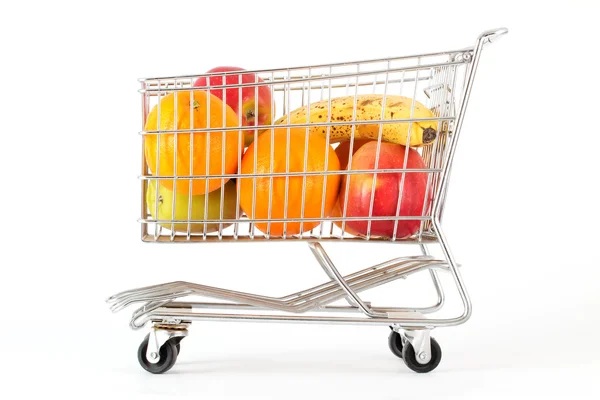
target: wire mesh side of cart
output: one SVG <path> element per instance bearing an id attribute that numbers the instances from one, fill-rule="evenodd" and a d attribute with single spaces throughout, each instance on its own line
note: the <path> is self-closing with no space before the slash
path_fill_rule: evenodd
<path id="1" fill-rule="evenodd" d="M 192 165 L 183 173 L 177 157 L 172 157 L 173 166 L 168 173 L 159 171 L 163 164 L 157 161 L 154 168 L 149 168 L 147 157 L 143 156 L 141 180 L 141 213 L 142 237 L 143 241 L 174 242 L 295 240 L 324 241 L 330 240 L 404 242 L 425 242 L 437 239 L 430 223 L 435 211 L 442 214 L 446 187 L 441 187 L 441 176 L 447 172 L 450 147 L 454 139 L 453 129 L 456 125 L 473 50 L 469 49 L 405 57 L 280 69 L 245 71 L 261 79 L 243 83 L 240 72 L 226 72 L 198 75 L 141 79 L 141 88 L 143 125 L 141 133 L 144 139 L 152 137 L 159 143 L 170 143 L 179 153 L 186 151 L 190 153 L 185 159 L 193 160 L 194 141 L 205 141 L 206 158 L 210 158 L 209 149 L 236 137 L 238 166 L 234 172 L 227 172 L 225 167 L 226 145 L 222 145 L 222 168 L 216 173 L 210 169 L 208 160 L 204 173 L 196 174 Z M 326 140 L 326 161 L 330 151 L 334 152 L 339 144 L 329 140 L 330 131 L 343 126 L 352 126 L 351 149 L 355 139 L 355 129 L 361 124 L 375 124 L 379 126 L 379 135 L 373 138 L 381 147 L 383 124 L 406 124 L 410 138 L 413 122 L 425 122 L 434 121 L 438 128 L 436 141 L 426 146 L 413 148 L 421 155 L 426 167 L 418 170 L 409 168 L 405 162 L 402 168 L 383 169 L 376 167 L 368 171 L 328 170 L 327 165 L 322 171 L 291 170 L 288 165 L 284 172 L 257 173 L 255 156 L 253 174 L 242 174 L 241 162 L 247 148 L 243 144 L 243 136 L 250 134 L 255 144 L 259 135 L 270 135 L 276 129 L 291 129 L 304 128 L 308 145 L 309 127 L 321 126 Z M 327 179 L 369 172 L 375 181 L 384 174 L 403 174 L 395 215 L 375 216 L 373 212 L 373 195 L 368 216 L 348 217 L 343 208 L 342 215 L 332 216 L 325 207 Z M 257 100 L 261 87 L 269 87 L 271 94 L 271 117 L 268 124 L 243 126 L 240 112 L 237 126 L 229 126 L 225 120 L 228 95 L 232 89 L 238 91 L 241 110 L 241 90 L 254 90 Z M 160 109 L 162 100 L 173 93 L 176 110 L 180 93 L 188 93 L 186 100 L 192 109 L 197 97 L 221 90 L 223 121 L 210 121 L 214 113 L 208 112 L 208 120 L 204 126 L 195 126 L 191 116 L 187 125 L 176 119 L 183 118 L 180 113 L 167 114 Z M 254 191 L 271 190 L 277 182 L 285 182 L 284 215 L 276 219 L 271 212 L 273 201 L 270 193 L 268 218 L 251 218 L 240 206 L 239 179 L 253 179 Z M 386 118 L 382 108 L 381 118 L 364 121 L 356 119 L 357 99 L 366 94 L 377 94 L 384 97 L 399 96 L 414 99 L 409 118 Z M 416 172 L 426 173 L 427 177 L 426 197 L 420 213 L 413 215 L 399 215 L 405 175 Z M 208 183 L 220 179 L 220 203 L 217 217 L 209 218 L 209 196 L 204 196 L 204 216 L 192 218 L 193 181 Z M 371 223 L 381 220 L 419 220 L 419 230 L 409 237 L 399 237 L 395 234 L 383 237 L 371 234 Z M 294 110 L 324 100 L 328 109 L 322 122 L 288 123 L 289 119 L 274 123 Z M 318 215 L 305 216 L 306 181 L 314 178 L 316 174 L 323 180 L 323 204 Z M 354 111 L 352 120 L 338 121 L 331 119 L 331 99 L 347 96 L 353 100 Z M 225 217 L 224 213 L 225 183 L 236 180 L 236 216 Z M 150 184 L 159 186 L 169 181 L 171 188 L 180 188 L 183 181 L 190 189 L 183 198 L 176 192 L 153 190 L 154 199 L 148 198 Z M 367 221 L 369 230 L 360 235 L 348 233 L 347 222 L 353 220 Z M 285 214 L 292 196 L 301 196 L 301 216 L 291 217 Z M 416 102 L 423 104 L 435 114 L 433 118 L 413 118 Z M 147 128 L 147 118 L 152 109 L 158 109 L 157 129 Z M 164 195 L 170 196 L 171 212 L 160 214 L 157 206 L 165 201 Z M 161 130 L 160 118 L 173 118 L 176 129 Z M 289 191 L 290 181 L 302 180 L 302 193 Z M 273 235 L 270 228 L 276 224 L 283 225 L 283 234 Z M 286 226 L 300 223 L 300 232 L 289 233 Z M 194 88 L 194 83 L 202 76 L 209 82 Z M 238 76 L 238 82 L 234 84 L 224 79 L 229 75 Z M 304 169 L 310 151 L 304 151 Z M 259 102 L 255 101 L 255 115 L 259 114 Z M 293 150 L 288 139 L 286 154 Z M 219 77 L 221 84 L 214 85 L 214 76 Z"/>

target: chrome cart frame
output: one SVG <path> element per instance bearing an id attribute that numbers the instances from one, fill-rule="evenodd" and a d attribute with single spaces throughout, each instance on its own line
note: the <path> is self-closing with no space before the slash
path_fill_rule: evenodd
<path id="1" fill-rule="evenodd" d="M 471 303 L 457 263 L 451 252 L 441 224 L 451 170 L 472 87 L 483 47 L 508 32 L 503 28 L 482 32 L 473 47 L 453 51 L 357 62 L 254 71 L 249 71 L 264 79 L 258 82 L 203 86 L 198 89 L 253 88 L 258 95 L 259 86 L 268 85 L 273 92 L 272 105 L 282 104 L 282 114 L 287 115 L 294 106 L 293 95 L 300 107 L 311 103 L 311 96 L 330 100 L 336 94 L 354 94 L 355 99 L 363 91 L 409 94 L 416 99 L 422 93 L 429 109 L 434 110 L 439 132 L 436 143 L 418 150 L 427 164 L 427 191 L 432 201 L 420 216 L 393 216 L 385 218 L 401 221 L 411 219 L 420 220 L 419 232 L 407 238 L 385 237 L 370 235 L 349 235 L 344 226 L 353 218 L 345 216 L 329 217 L 321 209 L 320 226 L 295 234 L 277 236 L 256 230 L 257 223 L 313 223 L 316 218 L 252 218 L 238 210 L 235 218 L 224 218 L 222 198 L 220 218 L 211 220 L 206 216 L 202 219 L 184 218 L 161 218 L 148 215 L 147 191 L 151 180 L 204 179 L 208 183 L 208 177 L 222 180 L 239 178 L 239 174 L 215 174 L 151 175 L 145 155 L 142 164 L 142 241 L 161 243 L 207 243 L 214 242 L 305 241 L 329 279 L 323 284 L 282 297 L 270 297 L 179 281 L 125 291 L 110 297 L 111 311 L 117 312 L 133 304 L 143 303 L 132 315 L 131 328 L 140 329 L 150 324 L 152 328 L 138 351 L 139 361 L 148 372 L 163 373 L 174 365 L 188 327 L 194 321 L 256 321 L 310 323 L 388 325 L 392 330 L 389 337 L 389 348 L 415 372 L 429 372 L 438 366 L 442 351 L 430 334 L 433 328 L 457 325 L 466 322 L 471 314 Z M 312 124 L 272 123 L 251 127 L 187 129 L 147 129 L 146 123 L 153 101 L 160 110 L 160 99 L 170 93 L 189 90 L 196 79 L 204 75 L 141 79 L 143 135 L 173 135 L 177 148 L 177 136 L 197 132 L 222 133 L 232 130 L 251 132 L 256 140 L 260 129 L 289 128 L 309 128 Z M 414 244 L 420 247 L 420 255 L 397 258 L 342 276 L 322 246 L 329 241 L 357 243 L 381 242 Z M 428 269 L 438 300 L 429 307 L 386 307 L 373 305 L 359 297 L 362 292 Z M 445 294 L 437 271 L 449 273 L 453 277 L 464 311 L 453 318 L 436 318 L 432 316 L 444 306 Z M 242 176 L 254 179 L 286 179 L 311 177 L 305 172 L 256 174 L 256 160 L 254 173 Z M 208 223 L 220 224 L 217 232 L 193 231 L 194 223 L 206 227 Z M 437 259 L 430 255 L 428 245 L 438 244 L 445 259 Z M 328 120 L 318 124 L 328 130 L 347 123 Z M 181 301 L 186 296 L 200 296 L 216 300 L 203 302 Z M 397 119 L 396 123 L 410 123 L 430 120 L 426 118 L 414 118 Z M 176 233 L 175 224 L 187 224 L 187 231 Z M 371 214 L 366 218 L 370 223 L 383 219 Z M 332 305 L 344 298 L 348 305 Z M 390 173 L 376 167 L 375 174 Z M 384 117 L 368 123 L 385 123 Z M 377 151 L 382 141 L 380 127 Z M 335 315 L 353 312 L 358 316 Z M 406 165 L 399 172 L 410 173 Z M 366 122 L 352 120 L 356 126 Z M 239 186 L 236 200 L 240 204 Z M 243 151 L 240 143 L 240 160 Z"/>

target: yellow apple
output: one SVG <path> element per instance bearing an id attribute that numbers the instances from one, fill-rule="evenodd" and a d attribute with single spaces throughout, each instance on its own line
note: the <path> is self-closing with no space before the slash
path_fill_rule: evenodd
<path id="1" fill-rule="evenodd" d="M 173 213 L 173 192 L 159 184 L 158 201 L 158 218 L 155 216 L 157 196 L 156 189 L 156 180 L 150 180 L 147 185 L 146 202 L 151 215 L 154 219 L 163 220 L 201 220 L 205 219 L 205 195 L 192 195 L 191 208 L 191 213 L 188 218 L 189 195 L 185 194 L 177 193 L 175 197 L 175 209 Z M 223 201 L 223 219 L 236 219 L 236 208 L 237 194 L 235 181 L 230 180 L 223 187 L 224 192 Z M 206 220 L 219 220 L 221 208 L 221 187 L 208 194 L 208 210 Z M 190 233 L 203 233 L 206 224 L 206 233 L 219 231 L 219 223 L 210 224 L 196 223 L 190 223 Z M 188 223 L 176 223 L 173 228 L 175 232 L 187 233 Z M 165 228 L 171 230 L 173 225 L 170 223 L 160 223 Z M 222 223 L 222 230 L 233 224 L 231 223 Z"/>

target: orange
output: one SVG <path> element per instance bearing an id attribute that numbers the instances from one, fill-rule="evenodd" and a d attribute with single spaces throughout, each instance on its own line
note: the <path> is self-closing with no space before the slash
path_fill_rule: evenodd
<path id="1" fill-rule="evenodd" d="M 303 184 L 305 189 L 304 200 L 304 218 L 320 218 L 327 217 L 337 198 L 340 181 L 340 174 L 328 175 L 325 182 L 325 175 L 307 175 L 305 184 L 302 176 L 290 176 L 288 182 L 287 215 L 284 217 L 286 186 L 286 176 L 273 177 L 271 182 L 269 177 L 243 178 L 244 174 L 286 173 L 287 127 L 266 130 L 248 148 L 242 160 L 241 173 L 238 183 L 240 190 L 240 206 L 251 219 L 268 219 L 270 191 L 272 192 L 271 219 L 294 218 L 301 218 Z M 340 167 L 339 161 L 334 149 L 327 145 L 325 137 L 319 134 L 308 134 L 308 147 L 306 172 L 337 171 Z M 306 132 L 306 128 L 291 128 L 289 140 L 289 172 L 303 172 L 304 168 Z M 292 235 L 307 231 L 319 225 L 320 221 L 312 222 L 304 222 L 301 230 L 301 222 L 286 222 L 285 235 Z M 270 234 L 276 236 L 284 236 L 284 222 L 270 222 Z M 254 225 L 261 231 L 267 233 L 268 223 L 259 222 Z M 256 198 L 253 199 L 254 179 L 256 183 Z M 273 164 L 271 164 L 271 149 L 273 149 Z M 254 165 L 255 154 L 257 159 L 255 170 Z M 323 199 L 325 207 L 322 211 Z"/>
<path id="2" fill-rule="evenodd" d="M 166 133 L 160 134 L 160 144 L 157 134 L 144 134 L 146 163 L 154 176 L 219 175 L 237 173 L 240 136 L 240 130 L 210 132 L 209 150 L 207 153 L 207 142 L 208 132 L 202 132 L 170 134 Z M 195 90 L 191 91 L 181 91 L 166 95 L 160 101 L 160 129 L 158 123 L 158 106 L 154 107 L 149 114 L 145 126 L 145 130 L 172 130 L 207 129 L 208 104 L 210 104 L 210 128 L 223 128 L 223 115 L 225 111 L 225 127 L 239 127 L 238 118 L 234 111 L 215 96 L 205 91 Z M 201 195 L 216 189 L 230 179 L 210 179 L 206 191 L 206 179 L 192 179 L 192 195 Z M 189 194 L 190 179 L 178 179 L 176 186 L 176 193 Z M 163 187 L 173 190 L 173 179 L 158 180 Z M 177 93 L 177 109 L 175 114 L 175 93 Z M 175 136 L 177 136 L 177 146 L 175 149 Z M 207 174 L 207 156 L 209 163 Z M 193 163 L 190 169 L 190 158 Z"/>

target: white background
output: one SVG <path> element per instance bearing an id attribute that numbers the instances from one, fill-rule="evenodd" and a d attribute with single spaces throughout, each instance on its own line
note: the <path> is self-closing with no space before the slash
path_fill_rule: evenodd
<path id="1" fill-rule="evenodd" d="M 598 156 L 600 149 L 598 54 L 600 9 L 596 1 L 391 2 L 256 1 L 3 2 L 0 8 L 0 147 L 1 273 L 2 397 L 136 398 L 141 396 L 214 399 L 395 398 L 598 398 L 600 306 L 598 247 Z M 433 331 L 445 354 L 437 370 L 427 375 L 414 374 L 388 351 L 386 327 L 216 323 L 194 323 L 175 368 L 158 377 L 141 370 L 134 355 L 145 333 L 128 329 L 129 311 L 111 315 L 103 299 L 118 291 L 177 279 L 276 295 L 322 282 L 322 273 L 303 244 L 228 245 L 153 245 L 140 242 L 138 225 L 140 145 L 139 77 L 200 73 L 216 65 L 239 65 L 249 69 L 299 65 L 419 53 L 470 46 L 482 30 L 506 26 L 511 32 L 483 54 L 457 155 L 444 226 L 474 303 L 473 317 L 465 325 Z M 344 274 L 396 255 L 399 246 L 367 245 L 355 248 L 330 245 L 331 255 Z M 414 277 L 390 286 L 380 297 L 397 304 L 420 292 L 424 301 L 433 299 L 426 279 Z"/>

